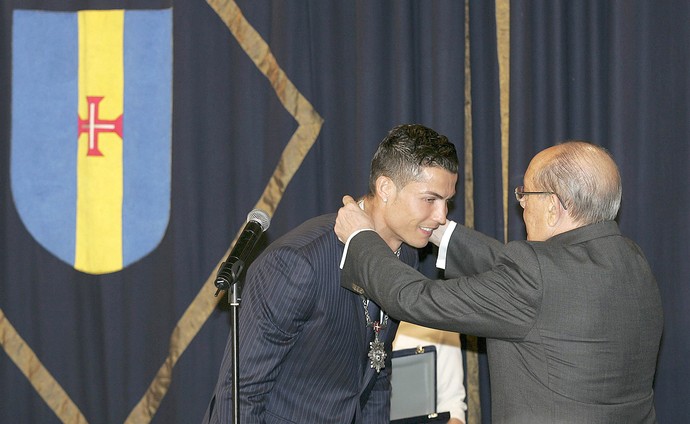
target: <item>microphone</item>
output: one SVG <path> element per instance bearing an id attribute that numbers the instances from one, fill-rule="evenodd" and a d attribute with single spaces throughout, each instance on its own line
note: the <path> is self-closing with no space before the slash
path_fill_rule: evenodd
<path id="1" fill-rule="evenodd" d="M 268 229 L 270 225 L 270 219 L 267 213 L 260 209 L 254 209 L 247 215 L 247 222 L 235 245 L 226 260 L 221 265 L 215 281 L 217 290 L 214 296 L 217 296 L 220 291 L 228 291 L 231 285 L 237 281 L 244 268 L 247 259 L 264 231 Z"/>

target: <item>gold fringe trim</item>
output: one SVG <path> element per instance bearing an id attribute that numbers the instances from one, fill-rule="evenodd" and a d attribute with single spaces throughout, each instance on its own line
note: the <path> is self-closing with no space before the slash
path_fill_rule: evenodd
<path id="1" fill-rule="evenodd" d="M 465 78 L 464 95 L 465 99 L 464 114 L 465 118 L 464 147 L 465 158 L 464 162 L 465 214 L 465 225 L 470 228 L 474 228 L 475 222 L 474 211 L 473 146 L 472 105 L 471 74 L 471 54 L 469 4 L 469 0 L 465 0 L 464 44 L 465 58 L 464 74 Z M 465 348 L 466 368 L 465 372 L 467 384 L 466 390 L 467 394 L 467 423 L 481 423 L 481 403 L 479 387 L 478 342 L 477 336 L 466 335 L 466 344 Z"/>
<path id="2" fill-rule="evenodd" d="M 501 133 L 502 169 L 503 204 L 504 242 L 508 242 L 508 221 L 509 171 L 508 167 L 509 161 L 509 131 L 510 127 L 509 122 L 510 88 L 510 0 L 496 0 L 496 16 L 497 48 L 499 71 L 500 101 Z"/>

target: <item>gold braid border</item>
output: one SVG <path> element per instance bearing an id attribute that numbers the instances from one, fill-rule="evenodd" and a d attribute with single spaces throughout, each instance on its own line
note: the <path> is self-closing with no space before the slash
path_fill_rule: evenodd
<path id="1" fill-rule="evenodd" d="M 9 357 L 26 377 L 41 397 L 62 422 L 79 424 L 88 423 L 80 410 L 38 358 L 36 354 L 19 334 L 0 308 L 0 343 Z"/>
<path id="2" fill-rule="evenodd" d="M 324 120 L 292 83 L 280 67 L 267 44 L 245 18 L 234 0 L 207 0 L 260 71 L 267 77 L 284 107 L 295 119 L 299 125 L 289 141 L 270 180 L 256 206 L 272 216 L 276 209 L 288 184 L 317 138 Z M 221 258 L 195 298 L 184 313 L 171 335 L 169 354 L 145 394 L 127 418 L 126 423 L 149 423 L 155 414 L 171 383 L 173 368 L 184 351 L 214 310 L 220 298 L 213 297 L 215 289 L 214 281 L 219 267 L 223 260 Z M 241 228 L 223 257 L 229 254 L 241 231 Z"/>

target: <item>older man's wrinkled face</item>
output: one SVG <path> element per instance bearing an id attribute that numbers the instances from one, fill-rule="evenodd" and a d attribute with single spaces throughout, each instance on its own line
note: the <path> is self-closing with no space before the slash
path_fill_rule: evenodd
<path id="1" fill-rule="evenodd" d="M 550 197 L 554 195 L 546 194 L 535 194 L 531 195 L 525 195 L 520 204 L 523 208 L 523 218 L 526 228 L 527 236 L 527 240 L 534 241 L 544 241 L 552 236 L 552 230 L 548 224 Z M 534 178 L 535 172 L 541 168 L 546 161 L 547 152 L 540 152 L 530 163 L 524 175 L 524 192 L 543 191 L 544 187 L 538 187 L 535 183 Z"/>

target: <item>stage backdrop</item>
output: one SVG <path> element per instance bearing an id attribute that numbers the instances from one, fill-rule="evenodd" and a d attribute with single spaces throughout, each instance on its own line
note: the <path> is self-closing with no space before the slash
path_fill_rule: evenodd
<path id="1" fill-rule="evenodd" d="M 451 217 L 503 240 L 525 238 L 519 208 L 511 195 L 530 159 L 538 150 L 568 138 L 586 139 L 610 148 L 621 168 L 624 190 L 619 226 L 644 249 L 659 282 L 665 311 L 665 330 L 655 386 L 659 423 L 685 422 L 690 416 L 689 314 L 690 290 L 689 206 L 690 114 L 690 5 L 684 0 L 566 1 L 340 1 L 190 0 L 72 1 L 10 0 L 0 3 L 0 395 L 0 423 L 185 423 L 200 422 L 215 384 L 230 325 L 230 313 L 225 297 L 214 298 L 216 271 L 252 209 L 260 206 L 273 217 L 261 244 L 265 245 L 309 217 L 337 210 L 342 195 L 366 192 L 370 157 L 389 129 L 401 123 L 422 123 L 448 135 L 458 148 L 462 169 Z M 464 336 L 470 424 L 490 422 L 489 376 L 482 341 Z M 433 250 L 426 250 L 422 270 L 433 275 Z"/>

